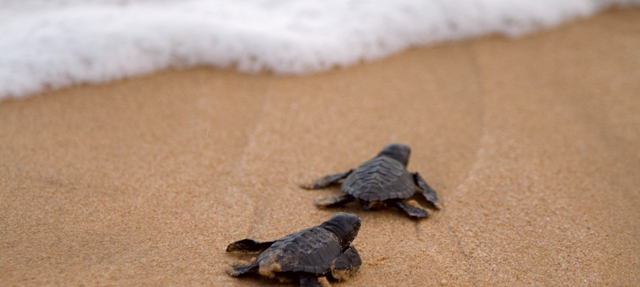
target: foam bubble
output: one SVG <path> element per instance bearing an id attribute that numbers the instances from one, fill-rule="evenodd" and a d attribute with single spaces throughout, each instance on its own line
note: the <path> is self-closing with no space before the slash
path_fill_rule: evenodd
<path id="1" fill-rule="evenodd" d="M 639 5 L 640 0 L 431 0 L 381 0 L 375 1 L 347 0 L 214 0 L 210 1 L 146 0 L 4 0 L 0 5 L 0 98 L 24 96 L 48 88 L 58 88 L 74 84 L 103 82 L 146 73 L 169 67 L 204 65 L 223 67 L 234 65 L 242 72 L 273 71 L 279 73 L 310 73 L 377 59 L 410 47 L 495 33 L 513 36 L 556 25 L 574 18 L 587 16 L 612 5 Z"/>

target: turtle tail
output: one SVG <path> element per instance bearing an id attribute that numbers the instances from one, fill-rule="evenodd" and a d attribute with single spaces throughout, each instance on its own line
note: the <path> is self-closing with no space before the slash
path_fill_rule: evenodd
<path id="1" fill-rule="evenodd" d="M 255 263 L 253 264 L 245 265 L 241 265 L 231 266 L 231 267 L 228 271 L 229 275 L 236 277 L 253 274 L 257 273 L 259 266 Z"/>

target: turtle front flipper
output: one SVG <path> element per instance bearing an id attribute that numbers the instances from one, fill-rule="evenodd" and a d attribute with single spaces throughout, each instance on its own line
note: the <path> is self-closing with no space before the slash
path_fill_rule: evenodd
<path id="1" fill-rule="evenodd" d="M 355 200 L 355 198 L 349 195 L 342 195 L 344 196 L 322 198 L 316 201 L 315 203 L 317 207 L 322 208 L 341 206 L 346 204 Z"/>
<path id="2" fill-rule="evenodd" d="M 319 189 L 327 187 L 330 185 L 335 183 L 340 180 L 345 178 L 354 171 L 353 170 L 353 169 L 348 171 L 336 174 L 328 175 L 317 179 L 312 181 L 311 183 L 305 183 L 298 185 L 302 188 L 307 189 Z"/>
<path id="3" fill-rule="evenodd" d="M 324 278 L 323 282 L 320 281 L 317 276 L 309 274 L 305 274 L 300 276 L 300 286 L 303 287 L 329 287 L 331 286 L 325 278 Z"/>
<path id="4" fill-rule="evenodd" d="M 420 218 L 424 218 L 428 216 L 428 212 L 425 210 L 421 208 L 413 206 L 403 201 L 396 201 L 392 203 L 398 208 L 404 212 L 409 216 L 416 219 Z"/>
<path id="5" fill-rule="evenodd" d="M 228 270 L 229 275 L 236 277 L 242 276 L 245 275 L 256 274 L 258 271 L 259 267 L 257 264 L 253 263 L 254 264 L 233 266 L 232 265 L 230 270 Z"/>
<path id="6" fill-rule="evenodd" d="M 261 252 L 269 248 L 275 241 L 270 241 L 262 242 L 256 241 L 252 239 L 244 239 L 232 243 L 227 246 L 226 252 L 238 252 L 236 251 L 245 252 Z"/>
<path id="7" fill-rule="evenodd" d="M 334 279 L 342 281 L 348 279 L 353 276 L 362 264 L 361 259 L 355 247 L 351 244 L 339 257 L 334 260 L 331 266 L 331 275 Z"/>
<path id="8" fill-rule="evenodd" d="M 413 174 L 415 183 L 421 190 L 423 195 L 426 199 L 428 201 L 437 209 L 441 209 L 441 205 L 439 203 L 438 197 L 436 193 L 417 172 Z"/>

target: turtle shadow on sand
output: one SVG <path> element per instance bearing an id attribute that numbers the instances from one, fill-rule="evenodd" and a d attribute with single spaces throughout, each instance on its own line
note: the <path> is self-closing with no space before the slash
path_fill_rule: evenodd
<path id="1" fill-rule="evenodd" d="M 305 189 L 322 189 L 341 182 L 341 189 L 346 195 L 329 197 L 320 199 L 315 202 L 317 207 L 322 208 L 341 206 L 353 202 L 357 202 L 362 205 L 365 210 L 374 210 L 389 206 L 395 207 L 414 219 L 425 218 L 430 214 L 424 209 L 410 204 L 406 200 L 418 193 L 435 209 L 441 208 L 436 192 L 427 183 L 418 172 L 411 173 L 406 169 L 411 151 L 409 146 L 397 143 L 393 143 L 384 147 L 382 151 L 374 158 L 363 163 L 358 167 L 342 173 L 327 175 L 305 184 L 299 186 Z"/>

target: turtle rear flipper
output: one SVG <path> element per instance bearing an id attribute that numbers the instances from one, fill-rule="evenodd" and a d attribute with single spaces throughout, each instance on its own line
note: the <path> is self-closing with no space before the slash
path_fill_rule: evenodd
<path id="1" fill-rule="evenodd" d="M 334 279 L 339 280 L 345 280 L 351 277 L 359 268 L 362 264 L 361 259 L 357 251 L 353 245 L 350 245 L 339 257 L 335 259 L 331 266 L 331 275 Z"/>
<path id="2" fill-rule="evenodd" d="M 229 275 L 236 277 L 237 277 L 245 275 L 255 274 L 258 272 L 259 266 L 255 263 L 247 265 L 240 265 L 232 266 L 230 270 L 228 270 Z"/>
<path id="3" fill-rule="evenodd" d="M 269 248 L 275 241 L 270 241 L 262 242 L 256 241 L 252 239 L 244 239 L 232 243 L 227 246 L 226 252 L 234 252 L 238 251 L 243 252 L 261 252 Z"/>
<path id="4" fill-rule="evenodd" d="M 426 200 L 432 204 L 436 209 L 441 209 L 441 205 L 439 203 L 438 197 L 436 193 L 426 182 L 420 175 L 417 171 L 413 174 L 414 176 L 414 180 L 416 185 L 421 189 L 422 193 Z"/>
<path id="5" fill-rule="evenodd" d="M 319 178 L 315 180 L 310 183 L 306 183 L 300 184 L 300 187 L 306 189 L 319 189 L 324 188 L 330 185 L 335 183 L 340 180 L 345 178 L 350 175 L 353 171 L 353 169 L 348 171 L 336 174 L 329 175 Z"/>
<path id="6" fill-rule="evenodd" d="M 421 208 L 413 206 L 403 201 L 397 201 L 393 203 L 393 204 L 412 218 L 418 219 L 419 218 L 424 218 L 428 216 L 428 212 L 425 210 Z"/>
<path id="7" fill-rule="evenodd" d="M 349 195 L 342 195 L 344 196 L 322 198 L 318 200 L 315 201 L 316 206 L 321 208 L 332 207 L 341 206 L 346 204 L 355 200 L 355 198 Z"/>

